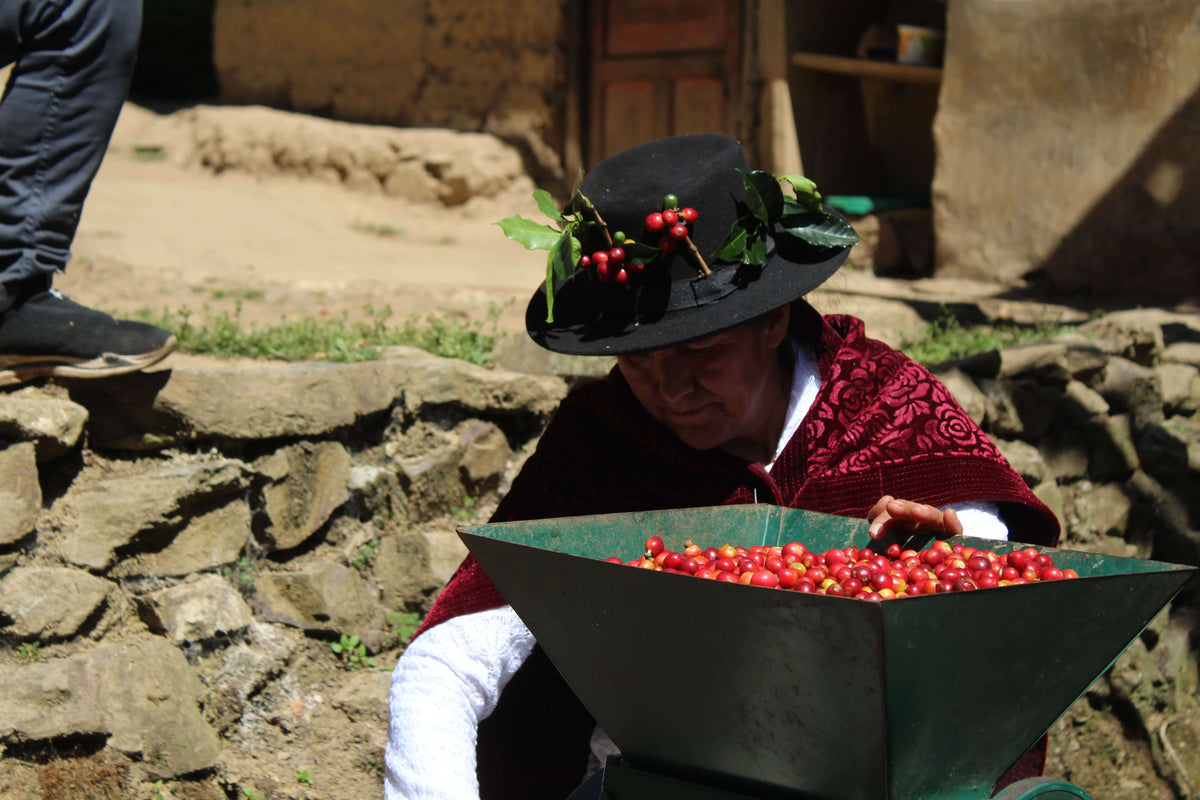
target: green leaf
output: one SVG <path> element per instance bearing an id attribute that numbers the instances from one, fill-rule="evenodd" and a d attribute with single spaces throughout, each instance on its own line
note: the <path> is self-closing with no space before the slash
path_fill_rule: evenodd
<path id="1" fill-rule="evenodd" d="M 815 182 L 808 178 L 800 175 L 792 174 L 786 174 L 780 177 L 780 179 L 787 182 L 791 185 L 796 196 L 799 198 L 803 195 L 812 196 L 819 201 L 821 196 L 817 189 Z"/>
<path id="2" fill-rule="evenodd" d="M 558 209 L 549 192 L 542 189 L 538 189 L 532 194 L 540 210 L 547 216 L 556 221 L 561 223 L 566 221 Z"/>
<path id="3" fill-rule="evenodd" d="M 767 257 L 767 243 L 765 238 L 757 238 L 746 249 L 741 258 L 743 264 L 762 265 L 766 263 Z"/>
<path id="4" fill-rule="evenodd" d="M 752 231 L 757 233 L 762 225 L 753 217 L 741 217 L 734 224 L 730 232 L 713 255 L 714 260 L 732 263 L 740 261 Z"/>
<path id="5" fill-rule="evenodd" d="M 554 299 L 554 261 L 552 252 L 551 257 L 547 259 L 547 267 L 545 283 L 545 287 L 547 310 L 546 323 L 554 323 L 553 311 Z"/>
<path id="6" fill-rule="evenodd" d="M 568 281 L 574 274 L 582 252 L 582 244 L 574 235 L 581 224 L 573 221 L 568 223 L 559 238 L 557 244 L 551 251 L 547 260 L 546 287 L 547 311 L 547 323 L 554 323 L 553 312 L 555 278 Z"/>
<path id="7" fill-rule="evenodd" d="M 811 195 L 803 195 L 798 199 L 785 196 L 784 203 L 783 216 L 807 213 L 825 214 L 826 212 L 820 200 Z"/>
<path id="8" fill-rule="evenodd" d="M 655 247 L 638 242 L 632 242 L 628 241 L 622 246 L 626 254 L 626 259 L 629 263 L 636 264 L 645 264 L 650 262 L 660 255 L 660 249 Z"/>
<path id="9" fill-rule="evenodd" d="M 531 250 L 547 250 L 556 246 L 561 235 L 560 231 L 550 226 L 538 223 L 518 215 L 514 215 L 496 223 L 501 227 L 507 238 L 521 244 Z"/>
<path id="10" fill-rule="evenodd" d="M 562 232 L 556 245 L 550 252 L 548 259 L 548 275 L 564 281 L 572 277 L 581 253 L 581 244 L 574 236 L 575 225 L 569 224 L 567 228 Z"/>
<path id="11" fill-rule="evenodd" d="M 830 215 L 817 215 L 809 213 L 785 217 L 779 223 L 788 233 L 814 245 L 826 247 L 838 247 L 851 246 L 859 242 L 859 237 L 850 224 L 841 218 Z"/>
<path id="12" fill-rule="evenodd" d="M 741 172 L 747 195 L 747 201 L 753 216 L 764 224 L 769 225 L 782 214 L 784 197 L 777 178 L 769 172 L 757 170 L 750 172 Z"/>

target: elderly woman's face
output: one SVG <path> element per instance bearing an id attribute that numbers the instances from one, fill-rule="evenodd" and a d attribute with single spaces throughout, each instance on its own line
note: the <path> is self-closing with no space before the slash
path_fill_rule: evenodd
<path id="1" fill-rule="evenodd" d="M 773 449 L 787 401 L 786 391 L 781 397 L 777 351 L 787 332 L 788 312 L 786 306 L 762 318 L 717 335 L 688 344 L 642 354 L 617 356 L 619 368 L 639 401 L 653 417 L 673 431 L 681 441 L 697 449 L 721 448 L 735 452 L 743 451 L 747 444 L 761 443 Z"/>

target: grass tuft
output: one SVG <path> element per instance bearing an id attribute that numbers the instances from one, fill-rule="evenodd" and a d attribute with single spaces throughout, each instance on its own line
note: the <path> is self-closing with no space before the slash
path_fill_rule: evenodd
<path id="1" fill-rule="evenodd" d="M 405 234 L 405 229 L 386 223 L 368 223 L 356 222 L 351 226 L 353 230 L 385 238 L 401 236 Z"/>
<path id="2" fill-rule="evenodd" d="M 141 310 L 127 316 L 173 331 L 177 335 L 179 351 L 228 358 L 254 358 L 293 361 L 319 360 L 341 362 L 357 362 L 377 359 L 384 348 L 400 345 L 416 347 L 440 356 L 461 359 L 484 367 L 491 364 L 495 346 L 499 339 L 498 322 L 502 307 L 492 304 L 486 320 L 463 322 L 446 315 L 427 315 L 423 320 L 414 315 L 400 324 L 393 324 L 391 308 L 364 307 L 369 320 L 350 322 L 347 314 L 329 318 L 304 318 L 260 327 L 248 326 L 241 318 L 242 309 L 240 301 L 233 313 L 224 312 L 201 320 L 193 320 L 193 314 L 187 307 L 178 312 Z"/>
<path id="3" fill-rule="evenodd" d="M 1005 323 L 963 327 L 952 314 L 947 313 L 928 326 L 919 338 L 902 342 L 900 349 L 913 360 L 928 366 L 934 366 L 975 354 L 1016 346 L 1030 342 L 1053 337 L 1064 330 L 1064 326 L 1049 323 L 1028 327 Z"/>

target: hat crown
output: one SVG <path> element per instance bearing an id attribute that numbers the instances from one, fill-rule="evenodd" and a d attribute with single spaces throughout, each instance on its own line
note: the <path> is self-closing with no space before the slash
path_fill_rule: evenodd
<path id="1" fill-rule="evenodd" d="M 748 172 L 750 167 L 740 144 L 730 137 L 716 134 L 694 134 L 649 142 L 618 153 L 598 163 L 581 184 L 580 191 L 595 207 L 611 232 L 621 231 L 628 237 L 656 247 L 660 234 L 646 232 L 645 225 L 646 216 L 663 210 L 663 198 L 670 193 L 678 198 L 680 207 L 696 208 L 698 220 L 690 226 L 690 236 L 703 258 L 708 260 L 727 236 L 745 204 L 745 188 L 739 170 Z M 672 279 L 694 278 L 697 274 L 695 265 L 680 253 L 664 260 Z"/>

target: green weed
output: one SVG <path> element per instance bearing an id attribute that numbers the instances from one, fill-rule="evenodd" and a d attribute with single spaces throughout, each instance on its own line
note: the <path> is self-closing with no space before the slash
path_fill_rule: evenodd
<path id="1" fill-rule="evenodd" d="M 357 636 L 342 634 L 338 642 L 331 643 L 331 649 L 339 658 L 342 667 L 349 670 L 355 670 L 365 667 L 373 669 L 377 666 L 376 661 L 366 655 L 366 649 Z"/>
<path id="2" fill-rule="evenodd" d="M 456 516 L 462 519 L 467 519 L 472 518 L 475 514 L 474 507 L 476 504 L 476 500 L 468 495 L 464 495 L 463 501 L 461 506 L 457 506 L 451 509 Z"/>
<path id="3" fill-rule="evenodd" d="M 416 347 L 440 356 L 460 359 L 482 366 L 490 365 L 495 345 L 499 339 L 498 322 L 502 307 L 492 304 L 486 320 L 462 322 L 449 316 L 428 315 L 422 320 L 415 315 L 399 325 L 393 324 L 391 308 L 364 307 L 369 320 L 351 322 L 346 314 L 330 318 L 308 318 L 260 327 L 247 326 L 241 318 L 242 310 L 240 300 L 234 313 L 223 312 L 202 320 L 193 320 L 193 312 L 185 308 L 176 313 L 142 310 L 127 316 L 171 330 L 177 335 L 179 351 L 206 354 L 227 358 L 254 358 L 290 361 L 320 360 L 340 362 L 357 362 L 377 359 L 384 348 L 399 345 Z"/>
<path id="4" fill-rule="evenodd" d="M 359 547 L 351 561 L 352 566 L 360 570 L 364 570 L 369 566 L 380 543 L 379 537 L 374 537 L 366 543 Z"/>
<path id="5" fill-rule="evenodd" d="M 258 568 L 258 564 L 250 558 L 242 557 L 235 566 L 231 567 L 227 565 L 221 568 L 222 576 L 232 581 L 239 590 L 244 593 L 253 589 Z"/>
<path id="6" fill-rule="evenodd" d="M 310 770 L 306 769 L 299 769 L 295 776 L 297 781 L 304 786 L 308 788 L 313 788 L 313 782 Z"/>
<path id="7" fill-rule="evenodd" d="M 17 649 L 17 655 L 19 660 L 25 664 L 31 664 L 37 662 L 41 657 L 41 643 L 38 641 L 20 643 Z"/>
<path id="8" fill-rule="evenodd" d="M 1006 323 L 963 327 L 951 313 L 945 313 L 942 317 L 930 324 L 919 338 L 902 342 L 900 349 L 918 363 L 933 366 L 971 355 L 1018 345 L 1055 336 L 1063 330 L 1063 326 L 1054 324 L 1040 324 L 1033 327 L 1024 327 Z"/>
<path id="9" fill-rule="evenodd" d="M 387 638 L 401 645 L 407 645 L 422 622 L 421 614 L 413 612 L 396 612 L 386 614 L 388 629 L 385 634 Z"/>
<path id="10" fill-rule="evenodd" d="M 242 792 L 247 800 L 261 800 L 260 796 L 253 787 L 244 787 L 240 787 Z"/>
<path id="11" fill-rule="evenodd" d="M 254 300 L 262 298 L 264 294 L 263 290 L 257 289 L 242 289 L 238 290 L 219 288 L 211 291 L 211 296 L 213 300 L 231 299 L 235 298 L 241 300 Z"/>
<path id="12" fill-rule="evenodd" d="M 162 146 L 154 145 L 133 146 L 133 155 L 136 161 L 153 162 L 158 162 L 166 160 L 167 154 L 165 150 Z"/>
<path id="13" fill-rule="evenodd" d="M 357 222 L 352 225 L 353 230 L 386 238 L 404 235 L 405 230 L 386 223 L 363 223 Z"/>

